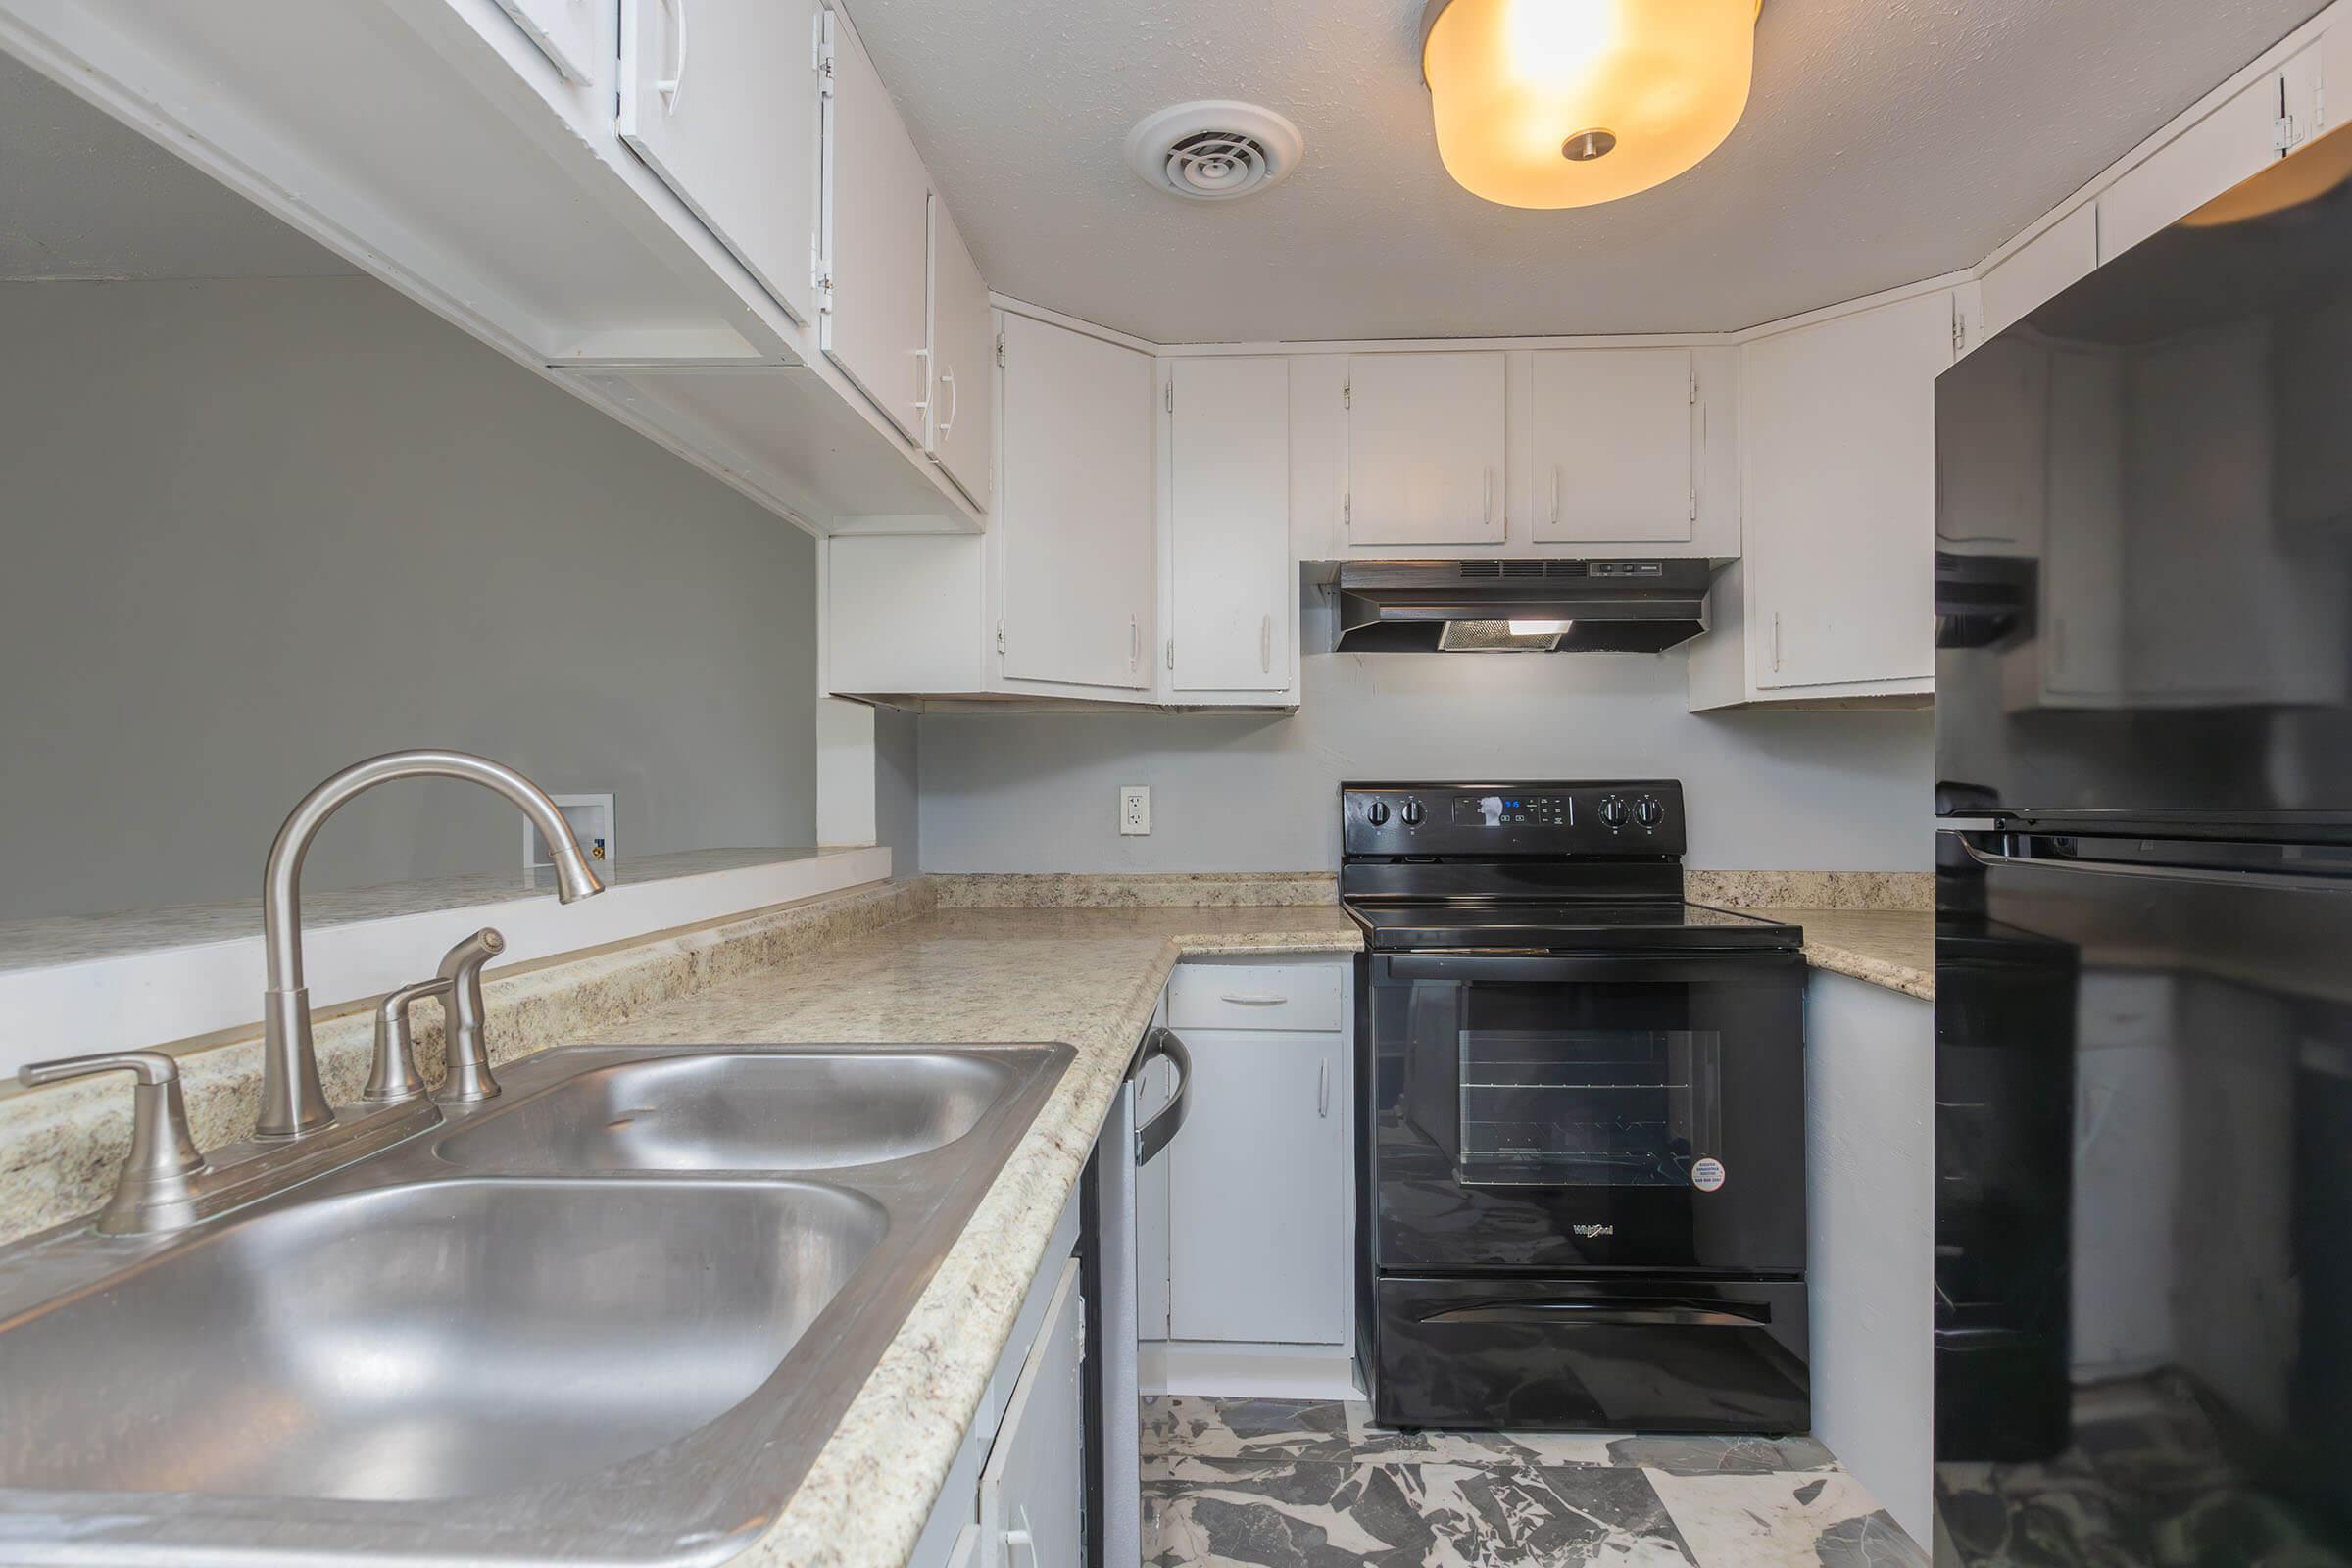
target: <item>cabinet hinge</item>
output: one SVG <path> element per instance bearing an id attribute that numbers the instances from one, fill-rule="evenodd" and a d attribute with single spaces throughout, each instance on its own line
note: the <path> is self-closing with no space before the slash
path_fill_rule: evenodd
<path id="1" fill-rule="evenodd" d="M 1955 293 L 1952 302 L 1951 332 L 1952 348 L 1955 358 L 1966 351 L 1966 317 L 1959 295 Z"/>
<path id="2" fill-rule="evenodd" d="M 834 95 L 835 72 L 834 44 L 831 35 L 831 15 L 821 7 L 812 18 L 812 68 L 818 76 L 820 100 Z"/>
<path id="3" fill-rule="evenodd" d="M 1697 521 L 1699 514 L 1699 507 L 1697 493 L 1693 489 L 1689 496 L 1689 518 L 1693 522 Z"/>
<path id="4" fill-rule="evenodd" d="M 996 627 L 995 639 L 996 651 L 1001 655 L 1005 651 L 1005 636 L 1004 624 L 1001 620 Z"/>
<path id="5" fill-rule="evenodd" d="M 1174 388 L 1172 379 L 1164 386 L 1164 404 L 1166 411 L 1172 414 L 1174 406 Z"/>
<path id="6" fill-rule="evenodd" d="M 1086 1297 L 1080 1295 L 1075 1298 L 1075 1304 L 1077 1312 L 1076 1328 L 1079 1348 L 1079 1361 L 1082 1366 L 1086 1360 L 1088 1302 Z M 1083 1508 L 1083 1488 L 1081 1494 L 1081 1504 Z"/>
<path id="7" fill-rule="evenodd" d="M 821 313 L 830 311 L 833 307 L 833 283 L 830 273 L 829 259 L 823 254 L 819 240 L 812 236 L 811 245 L 811 284 L 817 296 L 817 309 Z"/>
<path id="8" fill-rule="evenodd" d="M 1172 671 L 1175 665 L 1174 655 L 1174 645 L 1172 637 L 1166 643 L 1166 665 Z"/>
<path id="9" fill-rule="evenodd" d="M 1699 402 L 1699 382 L 1694 368 L 1690 378 L 1689 400 L 1691 406 L 1696 406 Z"/>
<path id="10" fill-rule="evenodd" d="M 1343 390 L 1343 403 L 1345 409 L 1351 409 L 1352 389 L 1351 379 L 1344 383 Z"/>
<path id="11" fill-rule="evenodd" d="M 2276 149 L 2282 154 L 2292 150 L 2297 144 L 2296 120 L 2292 114 L 2282 114 L 2275 122 L 2274 144 Z"/>
<path id="12" fill-rule="evenodd" d="M 1344 492 L 1343 503 L 1343 526 L 1351 528 L 1351 491 Z"/>
<path id="13" fill-rule="evenodd" d="M 996 364 L 1001 368 L 1004 367 L 1006 363 L 1005 344 L 1004 334 L 999 333 L 996 338 L 995 347 Z"/>

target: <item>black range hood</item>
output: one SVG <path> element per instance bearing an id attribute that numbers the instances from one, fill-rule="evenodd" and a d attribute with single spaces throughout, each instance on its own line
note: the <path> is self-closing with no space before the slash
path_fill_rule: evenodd
<path id="1" fill-rule="evenodd" d="M 1667 558 L 1642 560 L 1558 560 L 1385 561 L 1341 564 L 1337 587 L 1338 618 L 1334 649 L 1339 652 L 1658 652 L 1704 632 L 1712 568 L 1704 558 Z"/>

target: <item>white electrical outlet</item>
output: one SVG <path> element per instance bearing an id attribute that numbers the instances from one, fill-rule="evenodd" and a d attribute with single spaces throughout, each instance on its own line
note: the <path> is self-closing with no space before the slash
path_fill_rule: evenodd
<path id="1" fill-rule="evenodd" d="M 1147 835 L 1151 834 L 1151 791 L 1149 786 L 1121 786 L 1119 793 L 1119 832 L 1125 836 Z"/>

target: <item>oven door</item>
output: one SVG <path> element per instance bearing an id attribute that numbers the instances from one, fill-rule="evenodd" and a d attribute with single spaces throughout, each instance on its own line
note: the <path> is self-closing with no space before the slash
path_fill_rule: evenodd
<path id="1" fill-rule="evenodd" d="M 1384 1273 L 1656 1269 L 1798 1275 L 1805 1261 L 1802 957 L 1793 954 L 1690 956 L 1403 954 L 1369 956 L 1366 1010 L 1375 1264 Z"/>

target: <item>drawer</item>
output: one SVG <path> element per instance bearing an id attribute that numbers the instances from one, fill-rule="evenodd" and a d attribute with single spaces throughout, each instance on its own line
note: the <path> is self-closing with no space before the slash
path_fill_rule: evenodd
<path id="1" fill-rule="evenodd" d="M 1343 1031 L 1349 1026 L 1345 1014 L 1345 964 L 1341 962 L 1276 964 L 1179 963 L 1171 978 L 1168 996 L 1168 1023 L 1174 1028 Z"/>

